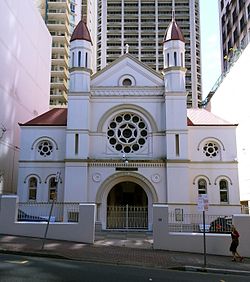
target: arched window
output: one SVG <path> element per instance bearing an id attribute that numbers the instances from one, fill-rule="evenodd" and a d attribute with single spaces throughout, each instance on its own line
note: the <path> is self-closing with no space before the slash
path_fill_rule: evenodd
<path id="1" fill-rule="evenodd" d="M 201 194 L 207 194 L 207 184 L 205 180 L 203 179 L 199 179 L 198 184 L 198 192 L 199 196 Z"/>
<path id="2" fill-rule="evenodd" d="M 36 201 L 37 195 L 37 179 L 35 177 L 31 177 L 28 182 L 29 187 L 28 188 L 28 200 L 35 201 Z"/>
<path id="3" fill-rule="evenodd" d="M 222 180 L 219 182 L 220 194 L 220 202 L 223 203 L 227 203 L 229 202 L 228 195 L 228 182 L 226 180 Z"/>
<path id="4" fill-rule="evenodd" d="M 85 66 L 87 69 L 88 65 L 88 53 L 86 51 L 85 58 Z"/>
<path id="5" fill-rule="evenodd" d="M 182 52 L 181 55 L 181 66 L 184 67 L 184 57 Z"/>
<path id="6" fill-rule="evenodd" d="M 56 202 L 57 197 L 57 193 L 56 189 L 57 191 L 56 187 L 57 189 L 57 184 L 55 180 L 55 177 L 51 177 L 53 178 L 50 178 L 49 183 L 49 199 L 50 201 L 55 200 Z"/>
<path id="7" fill-rule="evenodd" d="M 75 53 L 73 51 L 72 54 L 72 67 L 74 67 L 74 62 L 75 58 L 73 57 L 75 57 Z"/>
<path id="8" fill-rule="evenodd" d="M 167 53 L 167 67 L 169 67 L 169 53 Z"/>
<path id="9" fill-rule="evenodd" d="M 174 52 L 174 66 L 177 66 L 177 52 Z"/>
<path id="10" fill-rule="evenodd" d="M 78 54 L 78 67 L 82 66 L 81 65 L 81 51 L 79 51 Z"/>

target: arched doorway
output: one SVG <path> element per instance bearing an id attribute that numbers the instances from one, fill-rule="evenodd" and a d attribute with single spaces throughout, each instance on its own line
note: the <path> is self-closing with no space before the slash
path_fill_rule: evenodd
<path id="1" fill-rule="evenodd" d="M 122 181 L 124 182 L 117 183 L 110 191 L 107 197 L 107 229 L 148 229 L 148 198 L 146 193 L 142 187 L 138 184 L 130 181 Z"/>

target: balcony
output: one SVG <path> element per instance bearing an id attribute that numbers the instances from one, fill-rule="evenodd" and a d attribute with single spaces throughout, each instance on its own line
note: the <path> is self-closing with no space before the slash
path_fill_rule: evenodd
<path id="1" fill-rule="evenodd" d="M 51 80 L 51 85 L 50 83 L 51 89 L 59 89 L 63 91 L 67 91 L 68 87 L 68 84 L 66 80 L 64 79 L 59 79 L 52 77 Z"/>
<path id="2" fill-rule="evenodd" d="M 52 53 L 57 54 L 66 55 L 68 57 L 69 50 L 68 49 L 66 46 L 53 46 L 54 44 L 52 46 Z"/>
<path id="3" fill-rule="evenodd" d="M 62 66 L 68 68 L 69 66 L 68 59 L 66 57 L 62 58 L 58 57 L 59 58 L 52 58 L 52 66 L 55 65 L 53 66 L 59 65 L 57 66 Z"/>
<path id="4" fill-rule="evenodd" d="M 55 12 L 51 13 L 48 13 L 48 18 L 49 22 L 51 20 L 58 20 L 67 21 L 68 25 L 69 23 L 69 14 L 66 13 L 68 12 Z"/>
<path id="5" fill-rule="evenodd" d="M 51 103 L 50 107 L 53 108 L 53 106 L 57 106 L 57 108 L 59 104 L 63 105 L 67 103 L 67 95 L 65 91 L 61 91 L 63 92 L 50 94 L 50 97 Z"/>
<path id="6" fill-rule="evenodd" d="M 64 33 L 68 34 L 70 33 L 69 26 L 66 22 L 58 22 L 48 21 L 47 26 L 50 32 L 66 32 Z"/>
<path id="7" fill-rule="evenodd" d="M 63 79 L 69 79 L 69 74 L 65 67 L 52 66 L 51 71 L 51 77 Z"/>
<path id="8" fill-rule="evenodd" d="M 70 9 L 69 0 L 48 0 L 48 5 L 49 9 L 54 9 L 52 8 L 57 9 L 64 8 L 68 10 L 69 13 Z"/>
<path id="9" fill-rule="evenodd" d="M 58 43 L 65 43 L 67 47 L 69 46 L 70 42 L 68 36 L 62 35 L 52 35 L 53 42 Z"/>

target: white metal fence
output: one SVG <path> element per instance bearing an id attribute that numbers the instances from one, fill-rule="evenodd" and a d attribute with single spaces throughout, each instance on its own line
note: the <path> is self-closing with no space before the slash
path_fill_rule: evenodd
<path id="1" fill-rule="evenodd" d="M 21 201 L 18 205 L 18 221 L 40 222 L 44 221 L 48 221 L 48 220 L 52 205 L 52 202 L 27 202 L 23 203 Z M 54 202 L 50 220 L 54 222 L 78 222 L 79 214 L 79 203 L 72 203 Z"/>
<path id="2" fill-rule="evenodd" d="M 188 214 L 172 212 L 169 212 L 168 217 L 169 231 L 172 232 L 203 232 L 203 215 L 202 213 L 198 214 Z M 231 232 L 232 222 L 232 216 L 224 215 L 205 215 L 205 231 L 207 232 L 218 233 L 229 233 Z"/>

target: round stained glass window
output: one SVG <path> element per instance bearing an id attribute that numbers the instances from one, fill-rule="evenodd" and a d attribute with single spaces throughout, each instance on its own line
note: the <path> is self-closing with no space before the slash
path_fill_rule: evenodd
<path id="1" fill-rule="evenodd" d="M 51 155 L 53 151 L 53 146 L 51 142 L 47 140 L 46 140 L 39 142 L 38 146 L 38 150 L 39 154 L 43 157 L 46 157 Z"/>
<path id="2" fill-rule="evenodd" d="M 219 146 L 215 143 L 213 142 L 210 142 L 206 143 L 203 147 L 203 153 L 204 153 L 206 157 L 212 158 L 217 156 L 219 152 Z"/>
<path id="3" fill-rule="evenodd" d="M 122 153 L 131 153 L 135 152 L 139 150 L 143 147 L 146 142 L 148 135 L 148 131 L 147 126 L 145 122 L 142 118 L 137 115 L 133 113 L 124 113 L 118 115 L 113 118 L 108 127 L 107 136 L 109 143 L 113 148 Z"/>

